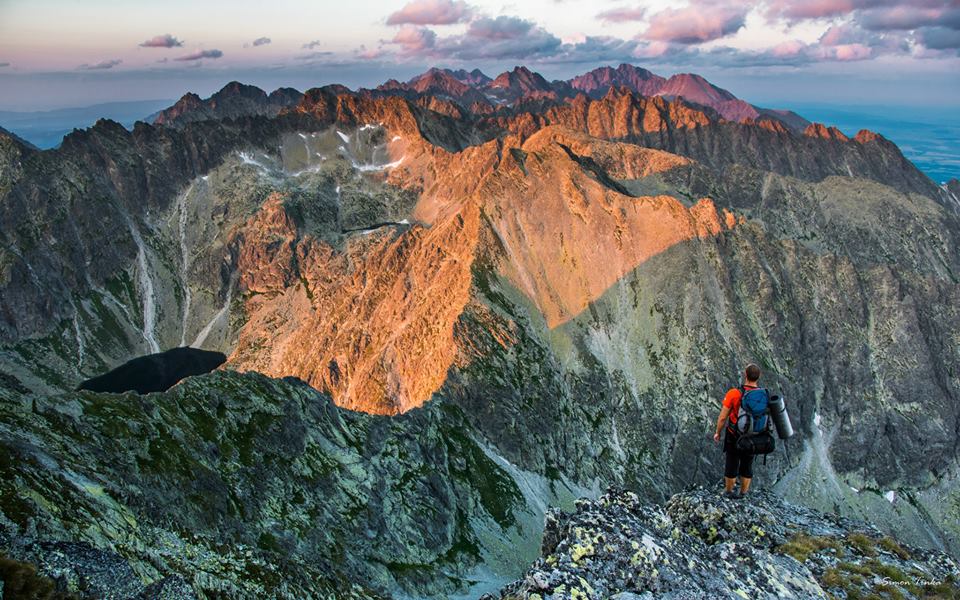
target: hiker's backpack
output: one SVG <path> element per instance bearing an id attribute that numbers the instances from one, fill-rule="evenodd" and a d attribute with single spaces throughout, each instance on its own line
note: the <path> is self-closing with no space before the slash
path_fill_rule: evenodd
<path id="1" fill-rule="evenodd" d="M 775 441 L 770 431 L 769 406 L 769 395 L 766 389 L 758 388 L 747 391 L 741 387 L 741 398 L 739 411 L 737 417 L 737 427 L 738 437 L 736 446 L 739 451 L 754 455 L 766 455 L 773 452 L 775 448 Z"/>
<path id="2" fill-rule="evenodd" d="M 736 421 L 738 434 L 743 435 L 757 434 L 767 430 L 768 424 L 769 395 L 767 390 L 763 388 L 752 389 L 748 391 L 741 387 L 741 397 L 740 406 Z"/>

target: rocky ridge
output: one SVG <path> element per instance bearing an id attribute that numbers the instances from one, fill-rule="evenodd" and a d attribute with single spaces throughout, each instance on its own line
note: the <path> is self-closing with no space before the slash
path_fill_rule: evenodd
<path id="1" fill-rule="evenodd" d="M 813 599 L 875 597 L 918 598 L 955 598 L 960 592 L 960 563 L 945 554 L 906 547 L 866 525 L 814 512 L 790 504 L 769 493 L 755 493 L 742 500 L 724 500 L 714 491 L 699 490 L 673 495 L 664 507 L 645 505 L 635 493 L 612 490 L 594 500 L 579 499 L 572 514 L 553 509 L 547 513 L 541 556 L 521 579 L 503 588 L 498 595 L 486 595 L 481 598 L 559 600 L 589 599 L 634 600 L 649 598 L 780 598 Z"/>
<path id="2" fill-rule="evenodd" d="M 44 399 L 5 398 L 1 401 L 0 549 L 9 556 L 38 565 L 41 573 L 83 598 L 164 598 L 144 592 L 144 586 L 185 585 L 199 597 L 380 597 L 400 593 L 419 596 L 444 596 L 485 582 L 492 572 L 502 574 L 516 568 L 513 553 L 538 537 L 542 517 L 526 498 L 533 488 L 521 489 L 455 406 L 442 401 L 393 419 L 340 410 L 327 397 L 298 381 L 269 379 L 260 375 L 223 372 L 189 379 L 166 393 L 148 395 L 79 393 Z M 559 482 L 538 492 L 568 505 L 574 493 Z"/>
<path id="3" fill-rule="evenodd" d="M 268 95 L 257 87 L 234 81 L 229 83 L 210 97 L 204 100 L 192 92 L 186 94 L 174 105 L 157 113 L 147 120 L 155 124 L 170 126 L 178 126 L 191 121 L 229 119 L 254 115 L 275 116 L 281 109 L 296 105 L 302 97 L 302 93 L 292 88 L 279 88 Z"/>

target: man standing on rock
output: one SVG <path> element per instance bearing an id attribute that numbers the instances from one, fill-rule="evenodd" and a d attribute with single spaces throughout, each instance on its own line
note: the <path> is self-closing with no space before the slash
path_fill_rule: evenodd
<path id="1" fill-rule="evenodd" d="M 756 364 L 749 364 L 745 370 L 745 384 L 739 388 L 731 388 L 725 395 L 721 411 L 717 421 L 714 441 L 719 443 L 721 433 L 726 423 L 726 431 L 723 443 L 723 448 L 725 455 L 724 481 L 725 497 L 738 500 L 747 494 L 751 485 L 753 470 L 753 455 L 738 450 L 736 446 L 738 436 L 737 421 L 742 397 L 744 393 L 753 389 L 758 389 L 758 382 L 761 374 L 760 369 Z M 738 475 L 740 479 L 740 491 L 738 495 L 734 490 Z"/>

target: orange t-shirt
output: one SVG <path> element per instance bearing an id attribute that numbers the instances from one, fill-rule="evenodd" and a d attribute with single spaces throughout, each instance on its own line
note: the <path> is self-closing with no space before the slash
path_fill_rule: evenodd
<path id="1" fill-rule="evenodd" d="M 723 406 L 730 409 L 729 416 L 730 425 L 735 428 L 737 423 L 737 419 L 739 411 L 742 394 L 740 388 L 731 388 L 726 394 L 723 400 Z M 750 386 L 747 385 L 743 386 L 745 390 L 749 390 L 758 389 L 758 386 Z"/>

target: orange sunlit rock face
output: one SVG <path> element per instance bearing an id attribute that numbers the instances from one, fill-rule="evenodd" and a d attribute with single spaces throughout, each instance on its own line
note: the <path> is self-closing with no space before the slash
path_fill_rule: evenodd
<path id="1" fill-rule="evenodd" d="M 719 212 L 707 197 L 689 206 L 669 195 L 632 197 L 618 181 L 635 180 L 690 165 L 692 160 L 656 149 L 602 140 L 586 132 L 530 121 L 530 133 L 517 132 L 455 151 L 455 145 L 430 142 L 408 104 L 396 100 L 346 99 L 321 93 L 299 107 L 335 121 L 384 123 L 404 161 L 386 176 L 390 184 L 415 191 L 420 198 L 410 217 L 414 225 L 388 225 L 365 234 L 351 234 L 338 249 L 304 232 L 281 193 L 272 194 L 257 213 L 233 235 L 232 243 L 247 320 L 228 363 L 232 368 L 256 370 L 274 376 L 295 376 L 331 393 L 339 406 L 380 414 L 396 414 L 424 404 L 443 383 L 451 366 L 465 364 L 484 349 L 463 346 L 474 342 L 454 332 L 467 304 L 473 317 L 490 319 L 494 344 L 512 345 L 513 331 L 483 308 L 483 299 L 471 296 L 472 272 L 482 222 L 503 249 L 495 267 L 541 310 L 548 326 L 555 327 L 578 315 L 627 273 L 676 244 L 715 235 L 738 224 L 731 212 Z M 676 120 L 686 108 L 659 98 L 640 101 L 634 96 L 612 94 L 583 113 L 589 129 L 616 138 L 607 121 L 644 128 L 660 126 L 658 119 Z M 604 114 L 612 106 L 620 112 Z"/>
<path id="2" fill-rule="evenodd" d="M 273 209 L 265 210 L 248 224 L 240 253 L 240 273 L 250 273 L 241 280 L 241 292 L 258 292 L 247 299 L 248 322 L 241 331 L 238 346 L 228 362 L 234 369 L 255 370 L 274 376 L 296 376 L 321 389 L 328 389 L 340 406 L 380 414 L 396 414 L 422 404 L 442 383 L 456 352 L 453 340 L 453 327 L 468 299 L 473 249 L 477 238 L 478 210 L 468 202 L 457 214 L 429 228 L 414 226 L 402 231 L 386 227 L 367 235 L 351 239 L 342 253 L 311 237 L 294 240 L 294 229 L 281 230 L 270 225 L 282 220 Z"/>
<path id="3" fill-rule="evenodd" d="M 716 235 L 734 223 L 726 214 L 721 219 L 711 199 L 702 199 L 689 209 L 672 196 L 631 197 L 608 187 L 578 161 L 561 143 L 549 141 L 551 134 L 531 137 L 523 147 L 519 157 L 504 161 L 487 187 L 500 193 L 491 194 L 483 208 L 507 256 L 500 266 L 511 281 L 531 299 L 543 314 L 549 327 L 555 327 L 578 315 L 622 277 L 650 258 L 679 243 L 696 238 Z M 648 162 L 636 160 L 622 163 L 622 169 L 644 172 L 672 163 L 664 157 L 654 154 Z M 604 157 L 604 151 L 629 155 L 638 148 L 599 148 L 580 148 Z"/>

